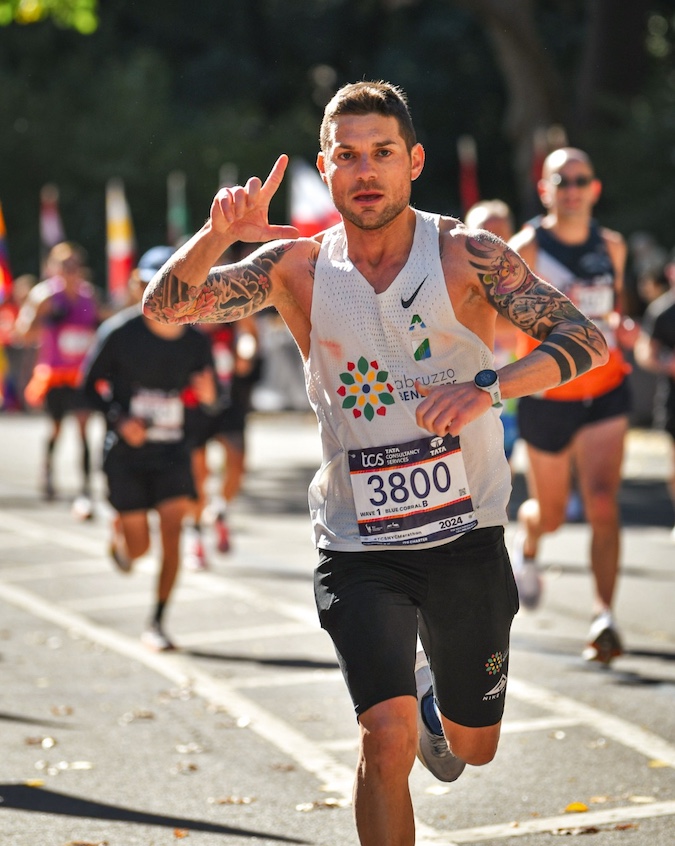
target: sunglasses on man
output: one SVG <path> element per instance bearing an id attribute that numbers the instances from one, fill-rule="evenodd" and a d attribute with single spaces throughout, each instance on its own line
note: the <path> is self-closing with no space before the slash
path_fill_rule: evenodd
<path id="1" fill-rule="evenodd" d="M 589 186 L 593 180 L 593 176 L 583 175 L 571 178 L 565 177 L 555 172 L 550 178 L 550 183 L 556 187 L 564 189 L 569 187 L 584 188 Z"/>

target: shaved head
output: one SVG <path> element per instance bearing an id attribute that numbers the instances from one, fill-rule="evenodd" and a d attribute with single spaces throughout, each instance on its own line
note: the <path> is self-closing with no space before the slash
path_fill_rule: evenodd
<path id="1" fill-rule="evenodd" d="M 542 170 L 542 175 L 544 179 L 548 179 L 553 173 L 557 173 L 569 162 L 577 162 L 586 166 L 592 175 L 594 173 L 592 164 L 588 155 L 583 151 L 577 148 L 569 147 L 564 147 L 553 151 L 547 157 L 544 162 Z"/>

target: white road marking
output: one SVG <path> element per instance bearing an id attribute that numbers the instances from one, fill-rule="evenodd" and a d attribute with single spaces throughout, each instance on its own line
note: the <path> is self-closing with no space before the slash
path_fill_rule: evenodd
<path id="1" fill-rule="evenodd" d="M 592 728 L 604 737 L 608 737 L 648 758 L 662 761 L 675 769 L 675 746 L 653 732 L 615 716 L 608 712 L 599 710 L 562 695 L 519 679 L 508 678 L 508 694 L 560 717 L 573 719 Z"/>
<path id="2" fill-rule="evenodd" d="M 595 827 L 611 826 L 636 820 L 653 819 L 664 816 L 675 815 L 675 801 L 620 807 L 582 813 L 570 813 L 560 816 L 507 823 L 446 832 L 445 836 L 452 839 L 454 844 L 477 843 L 488 840 L 507 839 L 535 834 L 572 832 L 577 829 L 583 830 Z"/>

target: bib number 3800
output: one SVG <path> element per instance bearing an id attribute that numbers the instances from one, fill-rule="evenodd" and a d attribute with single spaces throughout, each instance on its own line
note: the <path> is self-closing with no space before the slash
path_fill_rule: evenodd
<path id="1" fill-rule="evenodd" d="M 353 451 L 349 453 L 350 475 L 362 543 L 407 545 L 439 540 L 474 528 L 476 524 L 459 439 L 448 435 L 443 438 L 435 436 L 405 443 Z"/>

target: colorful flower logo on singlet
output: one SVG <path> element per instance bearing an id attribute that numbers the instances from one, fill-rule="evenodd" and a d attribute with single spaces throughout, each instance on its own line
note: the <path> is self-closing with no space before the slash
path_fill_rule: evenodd
<path id="1" fill-rule="evenodd" d="M 383 417 L 386 413 L 386 407 L 393 405 L 395 401 L 393 385 L 388 382 L 389 375 L 387 371 L 380 369 L 377 361 L 368 362 L 366 358 L 360 357 L 356 363 L 347 362 L 347 371 L 340 374 L 341 385 L 337 392 L 342 398 L 342 409 L 351 409 L 354 418 L 364 417 L 369 421 L 373 421 L 375 414 Z"/>

